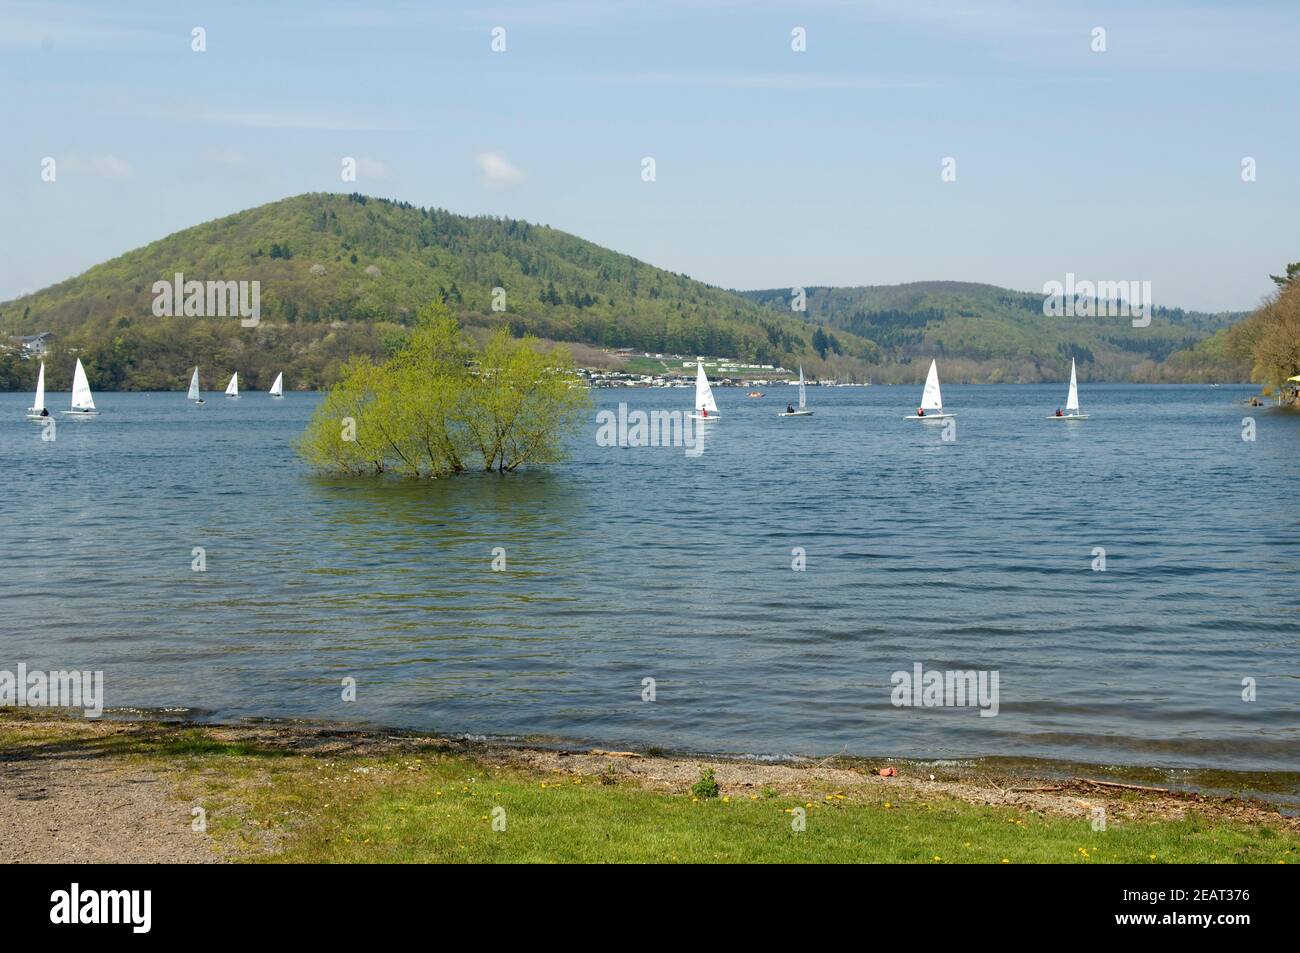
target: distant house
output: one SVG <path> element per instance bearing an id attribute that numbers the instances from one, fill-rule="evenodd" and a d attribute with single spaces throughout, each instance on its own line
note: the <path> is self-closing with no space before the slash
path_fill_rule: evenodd
<path id="1" fill-rule="evenodd" d="M 47 353 L 49 340 L 53 335 L 47 331 L 34 335 L 19 337 L 19 342 L 25 359 L 34 357 L 39 358 L 45 357 Z"/>

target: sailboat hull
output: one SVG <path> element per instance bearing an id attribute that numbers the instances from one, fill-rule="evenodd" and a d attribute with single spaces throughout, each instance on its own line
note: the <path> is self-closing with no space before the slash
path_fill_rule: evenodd
<path id="1" fill-rule="evenodd" d="M 937 413 L 928 413 L 924 416 L 912 415 L 907 415 L 902 419 L 913 420 L 920 420 L 925 421 L 949 419 L 955 418 L 955 414 Z"/>
<path id="2" fill-rule="evenodd" d="M 48 415 L 42 415 L 38 413 L 34 413 L 28 412 L 26 415 L 26 419 L 35 421 L 39 421 L 49 419 Z"/>
<path id="3" fill-rule="evenodd" d="M 779 417 L 804 417 L 813 415 L 813 411 L 803 410 L 800 410 L 792 412 L 782 412 L 777 415 Z"/>
<path id="4" fill-rule="evenodd" d="M 60 412 L 61 415 L 77 418 L 100 416 L 100 412 L 96 410 L 65 410 Z"/>
<path id="5" fill-rule="evenodd" d="M 704 421 L 709 422 L 721 419 L 719 414 L 712 414 L 706 417 L 698 414 L 689 414 L 688 417 L 693 420 Z"/>
<path id="6" fill-rule="evenodd" d="M 1083 414 L 1066 414 L 1064 415 L 1058 416 L 1052 415 L 1046 419 L 1070 421 L 1074 421 L 1088 419 L 1089 415 Z"/>

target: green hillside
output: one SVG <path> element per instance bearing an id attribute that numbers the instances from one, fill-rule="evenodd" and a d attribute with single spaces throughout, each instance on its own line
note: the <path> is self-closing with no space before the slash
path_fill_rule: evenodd
<path id="1" fill-rule="evenodd" d="M 1193 351 L 1200 343 L 1244 316 L 1236 313 L 1211 314 L 1156 307 L 1148 328 L 1134 328 L 1129 317 L 1050 317 L 1043 314 L 1043 294 L 1019 292 L 984 284 L 957 282 L 924 282 L 888 286 L 807 288 L 805 319 L 812 324 L 867 339 L 879 347 L 875 378 L 884 382 L 911 382 L 924 373 L 915 367 L 939 356 L 945 364 L 945 381 L 1030 382 L 1061 379 L 1074 356 L 1085 379 L 1150 381 L 1173 380 L 1245 380 L 1250 368 L 1212 348 Z M 791 313 L 790 288 L 740 292 L 746 297 L 776 312 Z M 1178 363 L 1168 362 L 1177 353 Z"/>
<path id="2" fill-rule="evenodd" d="M 283 369 L 289 388 L 317 388 L 331 384 L 348 356 L 385 355 L 400 342 L 421 305 L 443 300 L 472 334 L 501 325 L 546 339 L 670 354 L 715 355 L 761 364 L 803 365 L 813 377 L 916 383 L 932 355 L 943 359 L 945 381 L 1060 381 L 1073 354 L 1085 380 L 1245 380 L 1251 364 L 1213 335 L 1240 317 L 1158 309 L 1149 328 L 1133 328 L 1127 318 L 1046 318 L 1041 296 L 972 283 L 939 282 L 873 287 L 807 289 L 806 313 L 789 308 L 789 289 L 733 293 L 666 271 L 546 226 L 511 219 L 464 216 L 361 195 L 315 193 L 292 197 L 180 231 L 31 295 L 0 305 L 0 390 L 33 387 L 36 363 L 19 359 L 12 337 L 53 331 L 47 370 L 52 387 L 65 387 L 80 356 L 96 389 L 182 389 L 196 363 L 209 389 L 237 370 L 247 388 L 264 388 Z M 261 323 L 245 329 L 235 317 L 155 317 L 153 283 L 171 280 L 178 271 L 191 281 L 260 281 Z M 494 288 L 504 289 L 504 310 L 494 309 Z"/>
<path id="3" fill-rule="evenodd" d="M 732 293 L 657 268 L 554 229 L 511 219 L 463 216 L 360 195 L 306 193 L 183 230 L 39 292 L 0 305 L 0 329 L 6 336 L 54 332 L 48 372 L 54 382 L 70 379 L 72 361 L 81 356 L 97 389 L 173 389 L 182 387 L 192 365 L 200 364 L 209 387 L 236 369 L 249 387 L 265 387 L 282 368 L 292 388 L 314 388 L 333 382 L 344 359 L 356 353 L 382 354 L 397 342 L 421 305 L 437 298 L 447 303 L 469 329 L 507 325 L 516 333 L 603 346 L 628 346 L 653 352 L 722 355 L 773 365 L 811 355 L 812 329 L 796 317 L 780 315 Z M 152 284 L 180 272 L 189 280 L 256 280 L 261 282 L 261 324 L 254 329 L 228 317 L 154 317 Z M 0 388 L 30 387 L 36 369 L 9 356 L 0 363 Z M 871 346 L 841 334 L 842 359 L 862 368 Z M 493 288 L 505 289 L 505 311 L 493 310 Z"/>

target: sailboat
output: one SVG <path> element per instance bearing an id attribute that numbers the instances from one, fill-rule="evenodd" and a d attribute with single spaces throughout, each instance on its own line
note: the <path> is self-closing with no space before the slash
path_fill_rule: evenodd
<path id="1" fill-rule="evenodd" d="M 1077 386 L 1077 378 L 1075 361 L 1072 357 L 1070 381 L 1065 413 L 1061 415 L 1059 411 L 1049 419 L 1066 420 L 1076 420 L 1087 419 L 1089 415 L 1080 413 Z"/>
<path id="2" fill-rule="evenodd" d="M 229 398 L 239 399 L 238 382 L 238 373 L 234 371 L 225 391 L 225 396 Z"/>
<path id="3" fill-rule="evenodd" d="M 74 417 L 87 417 L 100 415 L 96 409 L 85 371 L 80 358 L 78 358 L 75 366 L 71 405 L 71 409 L 60 413 Z"/>
<path id="4" fill-rule="evenodd" d="M 689 415 L 690 419 L 701 420 L 714 420 L 719 418 L 718 409 L 701 361 L 697 361 L 697 375 L 695 387 L 695 413 Z"/>
<path id="5" fill-rule="evenodd" d="M 799 371 L 799 401 L 797 410 L 779 413 L 778 416 L 783 417 L 793 417 L 810 416 L 814 413 L 806 408 L 806 396 L 805 381 L 801 365 Z"/>
<path id="6" fill-rule="evenodd" d="M 194 402 L 196 406 L 201 405 L 205 403 L 200 394 L 199 375 L 199 369 L 196 365 L 192 375 L 187 395 L 187 399 Z"/>
<path id="7" fill-rule="evenodd" d="M 48 412 L 45 406 L 45 369 L 42 361 L 38 374 L 33 406 L 28 409 L 26 416 L 31 420 L 42 420 L 48 418 Z"/>
<path id="8" fill-rule="evenodd" d="M 919 412 L 912 415 L 908 415 L 903 419 L 918 419 L 925 420 L 950 418 L 956 415 L 943 413 L 940 386 L 937 371 L 937 362 L 933 359 L 926 380 Z"/>
<path id="9" fill-rule="evenodd" d="M 279 372 L 269 392 L 270 396 L 274 398 L 283 398 L 283 373 Z"/>

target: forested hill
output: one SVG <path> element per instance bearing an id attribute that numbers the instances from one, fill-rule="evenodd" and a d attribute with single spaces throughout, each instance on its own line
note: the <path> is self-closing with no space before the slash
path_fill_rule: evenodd
<path id="1" fill-rule="evenodd" d="M 79 354 L 99 389 L 168 389 L 181 387 L 193 365 L 202 365 L 210 382 L 237 369 L 250 387 L 266 386 L 281 368 L 293 387 L 316 387 L 332 381 L 342 361 L 357 353 L 381 354 L 395 343 L 423 304 L 441 298 L 471 327 L 506 324 L 517 333 L 602 346 L 628 346 L 655 352 L 722 355 L 775 364 L 811 356 L 812 328 L 794 316 L 780 314 L 730 292 L 652 266 L 552 228 L 511 219 L 463 216 L 360 195 L 306 193 L 192 227 L 103 263 L 74 278 L 0 306 L 0 328 L 6 337 L 52 331 L 51 381 L 69 378 L 73 359 Z M 262 324 L 253 330 L 228 317 L 154 317 L 152 285 L 182 272 L 187 280 L 259 280 Z M 0 368 L 0 387 L 26 387 L 36 369 L 11 360 Z M 836 338 L 844 359 L 863 369 L 872 349 L 847 334 Z M 503 310 L 494 310 L 494 288 L 504 289 Z"/>
<path id="2" fill-rule="evenodd" d="M 1206 313 L 1156 307 L 1149 327 L 1134 328 L 1129 317 L 1051 317 L 1044 314 L 1044 296 L 976 283 L 936 281 L 884 286 L 806 288 L 805 319 L 813 325 L 867 339 L 878 346 L 876 378 L 882 381 L 912 381 L 918 377 L 914 364 L 937 356 L 945 361 L 945 380 L 1028 382 L 1059 379 L 1075 356 L 1086 379 L 1151 381 L 1246 380 L 1250 364 L 1201 342 L 1244 317 L 1242 313 Z M 792 288 L 739 292 L 776 312 L 790 313 Z"/>
<path id="3" fill-rule="evenodd" d="M 356 354 L 383 355 L 397 346 L 422 304 L 444 300 L 471 331 L 498 326 L 552 340 L 665 353 L 716 355 L 764 364 L 803 365 L 812 376 L 918 383 L 931 356 L 942 358 L 946 382 L 1060 380 L 1076 356 L 1084 380 L 1242 380 L 1250 369 L 1213 334 L 1237 317 L 1158 309 L 1149 328 L 1133 329 L 1128 319 L 1048 318 L 1042 314 L 1042 296 L 977 284 L 938 282 L 876 287 L 807 289 L 807 311 L 790 309 L 790 288 L 736 293 L 658 268 L 547 226 L 505 218 L 469 217 L 361 195 L 316 193 L 295 196 L 186 229 L 35 293 L 0 305 L 0 390 L 33 387 L 37 362 L 19 360 L 15 336 L 52 331 L 46 372 L 53 388 L 67 386 L 75 359 L 81 356 L 95 389 L 181 389 L 196 363 L 210 387 L 237 370 L 248 388 L 264 388 L 283 369 L 290 388 L 317 388 L 333 382 L 343 362 Z M 248 329 L 235 317 L 156 317 L 153 285 L 179 274 L 189 281 L 260 281 L 261 323 Z"/>

